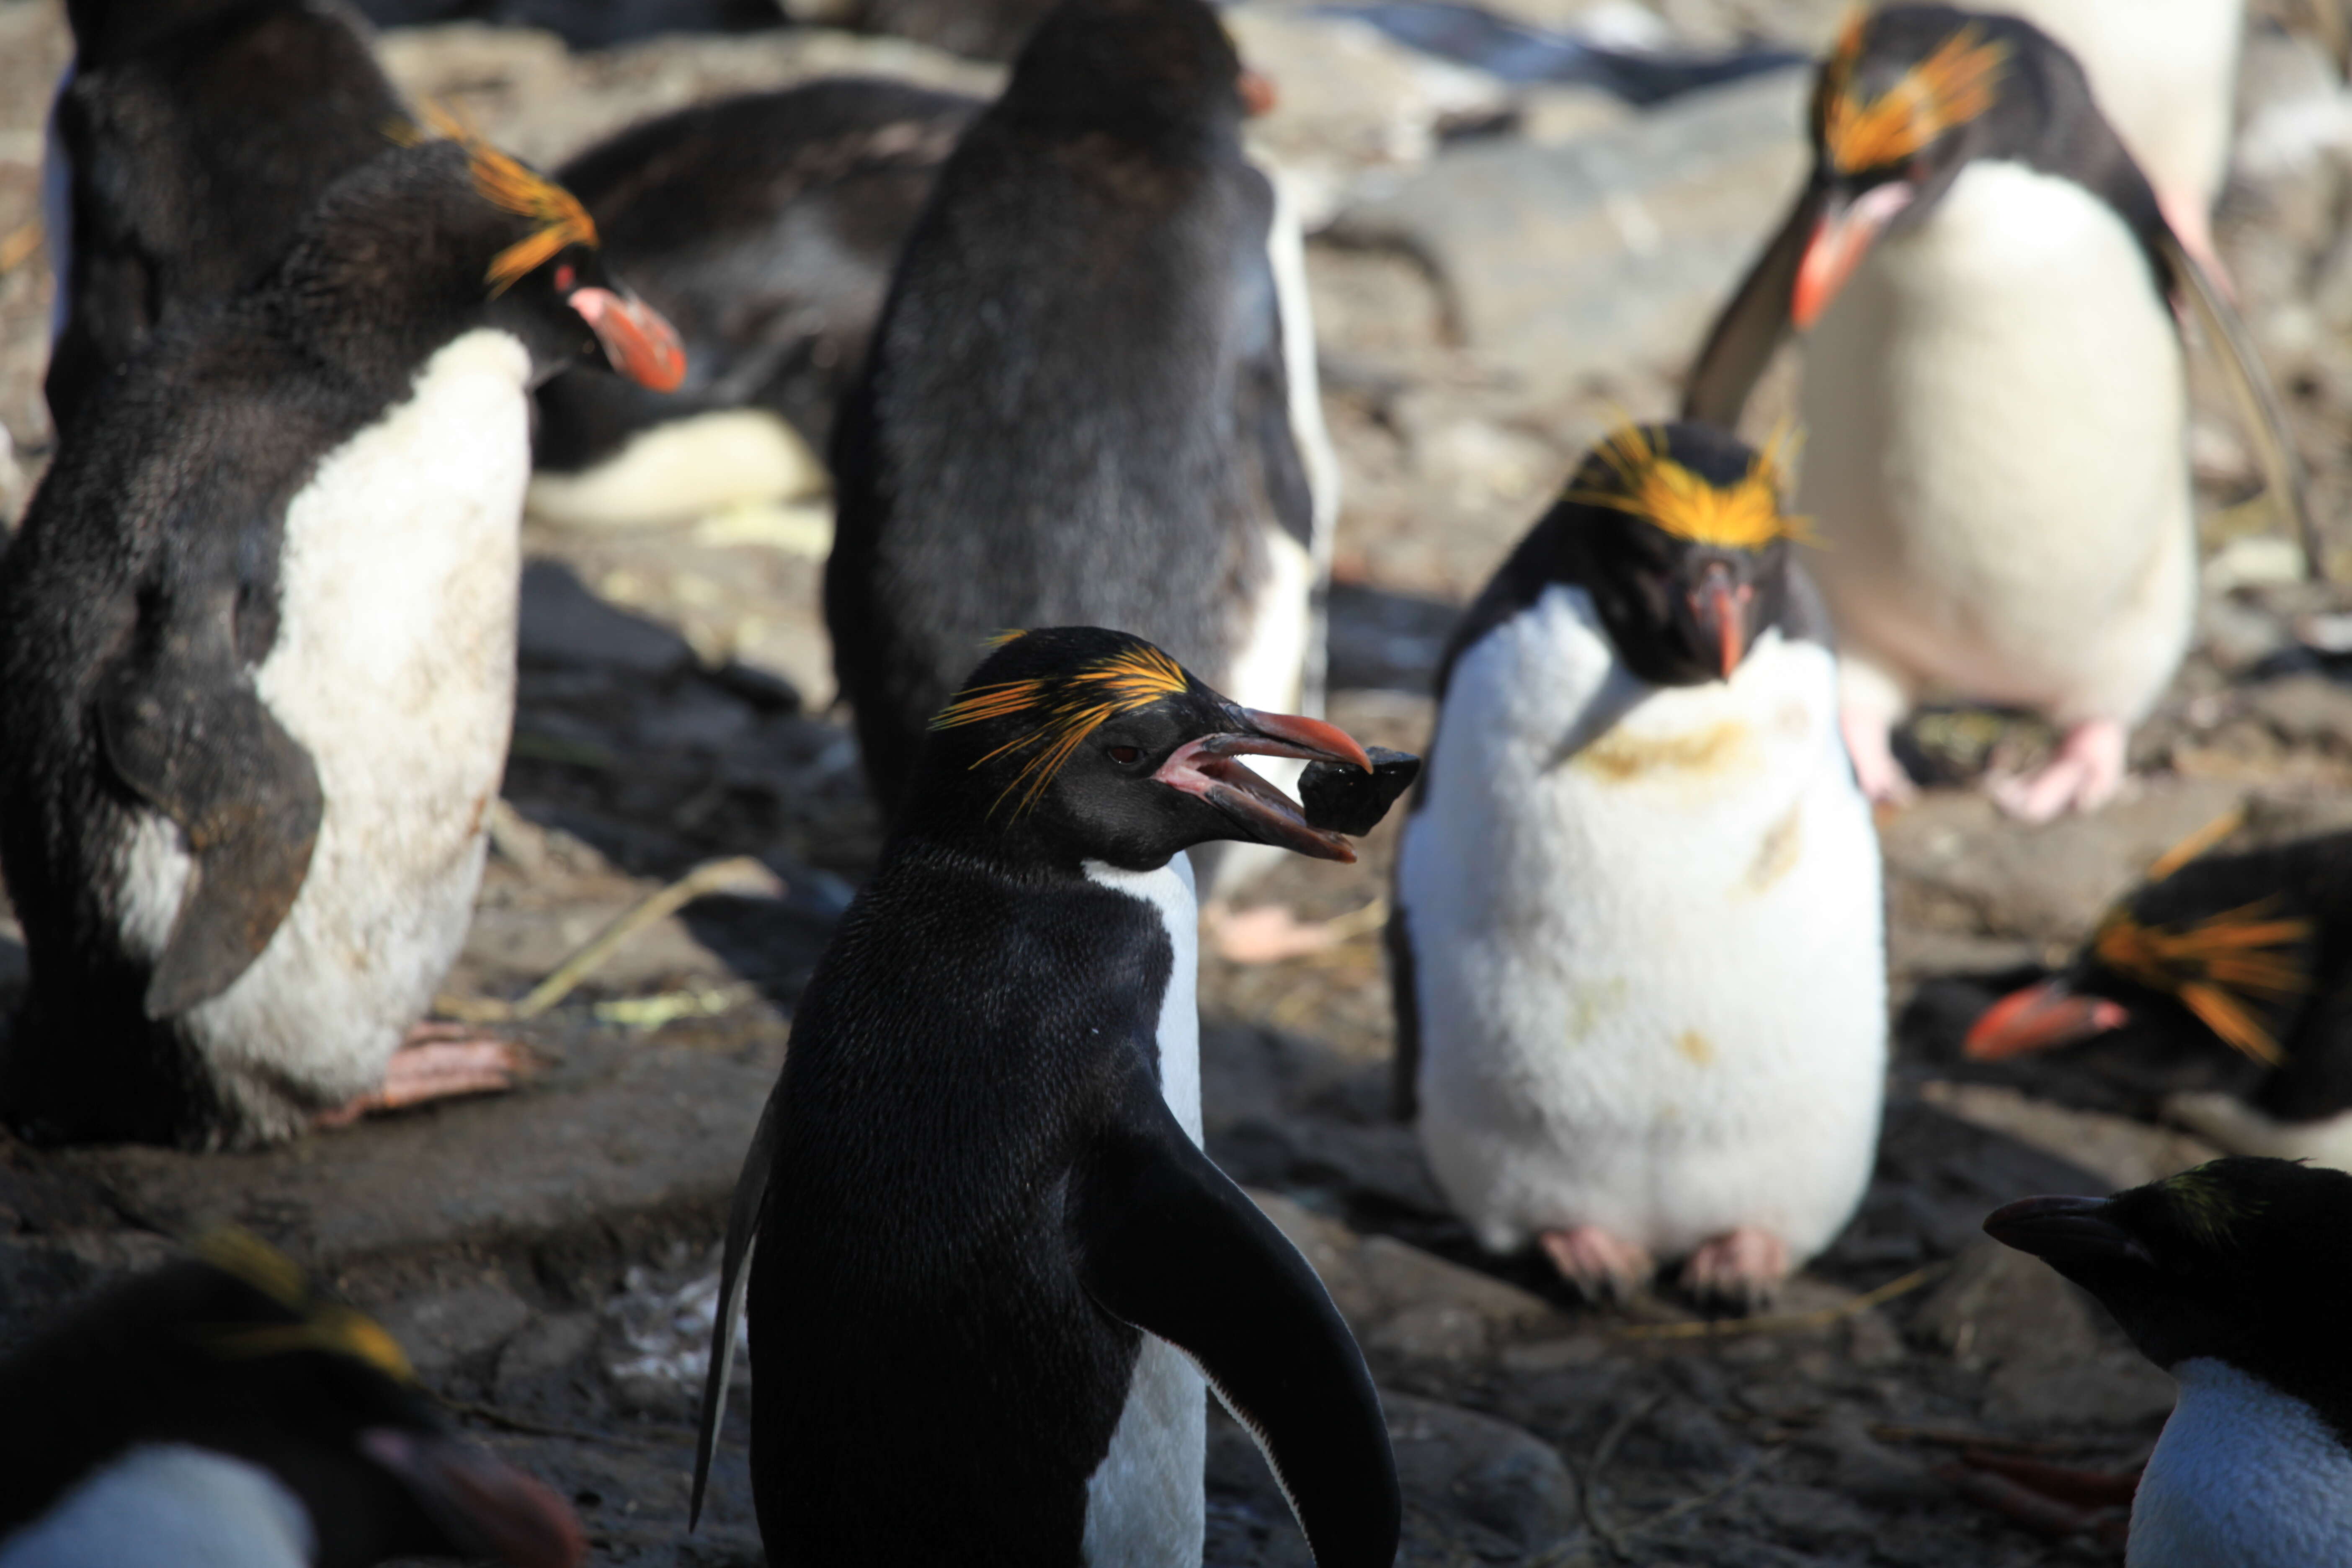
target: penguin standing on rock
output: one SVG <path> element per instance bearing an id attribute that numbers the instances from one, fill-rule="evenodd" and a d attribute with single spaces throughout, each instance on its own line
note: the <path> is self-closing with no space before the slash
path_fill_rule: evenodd
<path id="1" fill-rule="evenodd" d="M 2201 858 L 2147 882 L 2108 911 L 2067 973 L 2003 997 L 1974 1023 L 1964 1046 L 1971 1058 L 1997 1060 L 2115 1034 L 2115 1044 L 2155 1055 L 2193 1054 L 2221 1086 L 2173 1093 L 2164 1102 L 2165 1114 L 2232 1152 L 2311 1160 L 2352 1170 L 2352 834 L 2339 834 L 2246 853 Z"/>
<path id="2" fill-rule="evenodd" d="M 2193 311 L 2223 348 L 2273 492 L 2315 552 L 2278 405 L 2234 315 L 2167 225 L 2147 182 L 2097 109 L 2074 57 L 2026 22 L 1930 5 L 1899 5 L 1855 18 L 1821 72 L 1812 112 L 1816 168 L 1795 209 L 1717 324 L 1690 380 L 1685 414 L 1728 426 L 1790 326 L 1809 330 L 1801 405 L 1810 439 L 1798 500 L 1823 537 L 1817 570 L 1841 639 L 1845 731 L 1863 784 L 1877 799 L 1901 799 L 1911 789 L 1889 746 L 1889 731 L 1927 689 L 2042 711 L 2064 731 L 2054 758 L 2037 773 L 1996 784 L 1996 801 L 2028 821 L 2104 805 L 2124 781 L 2128 731 L 2163 693 L 2191 634 L 2195 566 L 2182 345 L 2173 303 Z"/>
<path id="3" fill-rule="evenodd" d="M 683 367 L 667 325 L 604 277 L 587 216 L 567 194 L 490 147 L 441 140 L 387 152 L 331 189 L 271 281 L 217 313 L 156 335 L 68 434 L 0 571 L 0 867 L 26 932 L 31 983 L 0 1068 L 0 1116 L 35 1138 L 250 1146 L 291 1135 L 325 1111 L 503 1083 L 509 1047 L 446 1042 L 397 1051 L 463 943 L 510 728 L 530 387 L 562 365 L 604 362 L 649 385 L 674 384 Z"/>
<path id="4" fill-rule="evenodd" d="M 798 1568 L 1199 1568 L 1203 1546 L 1204 1378 L 1264 1447 L 1322 1568 L 1389 1568 L 1398 1547 L 1401 1499 L 1379 1399 L 1351 1335 L 1307 1261 L 1202 1152 L 1191 846 L 1231 838 L 1345 862 L 1353 849 L 1237 760 L 1246 754 L 1372 768 L 1360 745 L 1328 723 L 1239 708 L 1138 637 L 1095 628 L 1055 628 L 1004 641 L 935 721 L 888 847 L 814 975 L 795 1019 L 793 1048 L 755 1135 L 730 1211 L 697 1475 L 698 1510 L 740 1315 L 757 1366 L 750 1468 L 768 1558 Z"/>
<path id="5" fill-rule="evenodd" d="M 1801 523 L 1780 512 L 1776 463 L 1717 429 L 1680 424 L 1622 429 L 1586 459 L 1566 493 L 1498 571 L 1454 636 L 1440 674 L 1437 729 L 1401 842 L 1389 942 L 1397 1012 L 1399 1110 L 1412 1115 L 1438 1184 L 1486 1247 L 1500 1253 L 1536 1240 L 1564 1276 L 1591 1294 L 1617 1294 L 1646 1285 L 1658 1261 L 1684 1258 L 1683 1286 L 1703 1300 L 1755 1304 L 1836 1235 L 1858 1204 L 1874 1163 L 1886 1055 L 1880 864 L 1874 827 L 1835 731 L 1835 664 L 1811 587 L 1790 552 Z"/>
<path id="6" fill-rule="evenodd" d="M 2127 1568 L 2297 1568 L 2352 1562 L 2352 1339 L 2346 1336 L 2345 1302 L 2352 1294 L 2352 1175 L 2273 1159 L 2228 1158 L 2107 1198 L 2036 1197 L 2008 1205 L 1986 1218 L 1983 1228 L 1998 1241 L 2039 1257 L 2102 1301 L 2146 1355 L 2177 1379 L 2179 1395 L 2132 1500 Z"/>
<path id="7" fill-rule="evenodd" d="M 680 331 L 691 367 L 677 392 L 658 395 L 598 374 L 560 376 L 543 387 L 530 509 L 539 517 L 597 524 L 700 516 L 730 505 L 788 500 L 817 479 L 836 403 L 856 374 L 900 248 L 957 138 L 981 106 L 974 99 L 885 79 L 841 78 L 691 106 L 633 127 L 574 157 L 555 176 L 591 213 L 608 259 Z"/>
<path id="8" fill-rule="evenodd" d="M 71 425 L 104 374 L 124 362 L 150 331 L 259 283 L 282 258 L 304 216 L 334 179 L 387 149 L 386 131 L 404 115 L 398 97 L 373 58 L 355 17 L 332 0 L 69 0 L 77 56 L 59 86 L 49 130 L 45 219 L 56 283 L 55 332 L 45 391 L 58 429 Z"/>
<path id="9" fill-rule="evenodd" d="M 1089 622 L 1136 631 L 1249 705 L 1283 710 L 1320 706 L 1321 602 L 1337 491 L 1320 416 L 1297 231 L 1275 187 L 1241 151 L 1245 98 L 1262 91 L 1204 0 L 1064 0 L 1023 49 L 1005 91 L 964 136 L 906 247 L 861 379 L 842 407 L 832 447 L 840 515 L 824 596 L 841 688 L 854 704 L 867 774 L 878 803 L 894 810 L 909 779 L 929 721 L 990 637 L 1006 626 Z"/>
<path id="10" fill-rule="evenodd" d="M 199 1255 L 107 1289 L 0 1362 L 0 1568 L 359 1568 L 393 1558 L 463 1557 L 530 1568 L 576 1568 L 585 1552 L 577 1521 L 558 1495 L 446 1430 L 391 1336 L 357 1310 L 314 1300 L 293 1264 L 249 1237 L 226 1232 L 207 1238 Z"/>

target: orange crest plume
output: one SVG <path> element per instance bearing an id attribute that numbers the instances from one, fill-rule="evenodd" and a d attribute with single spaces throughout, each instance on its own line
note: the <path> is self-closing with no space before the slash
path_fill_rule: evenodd
<path id="1" fill-rule="evenodd" d="M 1655 427 L 1628 423 L 1603 440 L 1595 452 L 1618 477 L 1622 491 L 1571 488 L 1566 499 L 1622 511 L 1652 522 L 1664 532 L 1702 544 L 1754 552 L 1781 538 L 1811 542 L 1806 520 L 1783 514 L 1779 505 L 1780 456 L 1785 439 L 1777 434 L 1756 457 L 1745 477 L 1729 486 L 1717 487 L 1661 451 Z"/>
<path id="2" fill-rule="evenodd" d="M 935 731 L 1018 716 L 1034 716 L 1035 725 L 973 763 L 974 769 L 1008 754 L 1030 753 L 1019 773 L 998 798 L 997 805 L 1019 791 L 1016 814 L 1033 805 L 1064 763 L 1092 731 L 1111 717 L 1190 689 L 1182 668 L 1158 648 L 1139 645 L 1057 680 L 1034 679 L 969 688 L 950 702 L 930 722 Z M 1022 634 L 992 640 L 998 645 Z"/>
<path id="3" fill-rule="evenodd" d="M 2285 997 L 2308 992 L 2311 983 L 2299 956 L 2287 949 L 2311 936 L 2311 923 L 2302 919 L 2264 919 L 2274 900 L 2266 900 L 2220 914 L 2184 928 L 2144 927 L 2121 909 L 2109 914 L 2095 935 L 2092 951 L 2102 964 L 2147 986 L 2173 994 L 2223 1041 L 2252 1059 L 2274 1067 L 2285 1061 L 2283 1048 L 2246 1005 L 2252 996 Z"/>
<path id="4" fill-rule="evenodd" d="M 440 105 L 426 105 L 423 116 L 425 127 L 440 137 L 459 142 L 466 150 L 477 190 L 487 200 L 504 210 L 535 221 L 534 232 L 494 257 L 486 275 L 493 298 L 572 245 L 596 246 L 599 242 L 593 218 L 574 195 L 490 144 Z M 395 138 L 407 141 L 423 139 L 412 131 Z"/>
<path id="5" fill-rule="evenodd" d="M 1864 40 L 1866 17 L 1858 12 L 1850 17 L 1834 51 L 1823 68 L 1815 100 L 1816 136 L 1832 168 L 1840 174 L 1853 174 L 1898 163 L 1923 150 L 1948 131 L 1973 121 L 1991 107 L 2010 47 L 2001 41 L 1980 41 L 1976 26 L 1963 27 L 1907 72 L 1885 93 L 1866 104 L 1860 100 L 1853 75 Z"/>

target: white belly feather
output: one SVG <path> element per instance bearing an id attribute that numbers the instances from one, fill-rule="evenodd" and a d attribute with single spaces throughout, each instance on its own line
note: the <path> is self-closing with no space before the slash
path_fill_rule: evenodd
<path id="1" fill-rule="evenodd" d="M 419 372 L 413 395 L 323 460 L 284 520 L 278 640 L 253 677 L 262 702 L 313 760 L 324 796 L 323 817 L 307 876 L 291 910 L 257 961 L 225 991 L 180 1017 L 233 1100 L 240 1079 L 259 1079 L 325 1106 L 373 1088 L 406 1027 L 424 1013 L 464 942 L 483 865 L 488 809 L 499 785 L 512 720 L 521 501 L 528 468 L 527 353 L 513 336 L 482 329 L 446 344 Z M 190 870 L 177 828 L 151 815 L 125 856 L 126 937 L 135 951 L 160 954 Z"/>
<path id="2" fill-rule="evenodd" d="M 1189 1356 L 1168 1342 L 1145 1331 L 1130 1381 L 1128 1399 L 1108 1452 L 1088 1481 L 1083 1553 L 1090 1568 L 1200 1568 L 1205 1529 L 1205 1381 Z M 1173 962 L 1156 1030 L 1162 1098 L 1196 1144 L 1202 1138 L 1199 1051 L 1197 910 L 1191 861 L 1180 854 L 1166 868 L 1134 873 L 1092 860 L 1085 864 L 1088 878 L 1152 906 L 1170 941 Z"/>
<path id="3" fill-rule="evenodd" d="M 1883 1091 L 1885 1032 L 1880 868 L 1874 832 L 1834 731 L 1834 663 L 1825 648 L 1766 634 L 1730 682 L 1665 690 L 1643 686 L 1619 664 L 1583 589 L 1557 586 L 1469 650 L 1454 670 L 1428 766 L 1427 796 L 1404 830 L 1397 888 L 1416 956 L 1422 1140 L 1441 1186 L 1489 1247 L 1508 1251 L 1543 1229 L 1592 1223 L 1669 1258 L 1739 1225 L 1772 1230 L 1801 1258 L 1822 1247 L 1853 1212 L 1872 1165 Z"/>
<path id="4" fill-rule="evenodd" d="M 2172 1368 L 2179 1385 L 2179 1400 L 2141 1479 L 2132 1511 L 2127 1551 L 2128 1568 L 2303 1568 L 2352 1563 L 2352 1454 L 2309 1405 L 2226 1363 L 2208 1358 L 2191 1358 Z"/>
<path id="5" fill-rule="evenodd" d="M 1910 689 L 1937 685 L 1974 699 L 2038 707 L 2063 723 L 2094 717 L 2137 721 L 2158 697 L 2187 645 L 2193 606 L 2193 548 L 2180 342 L 2143 249 L 2114 212 L 2074 183 L 2004 162 L 1972 163 L 1919 226 L 1879 244 L 1817 327 L 1806 350 L 1801 410 L 1808 436 L 1798 508 L 1816 520 L 1827 547 L 1807 558 L 1833 610 L 1844 650 L 1885 669 Z"/>

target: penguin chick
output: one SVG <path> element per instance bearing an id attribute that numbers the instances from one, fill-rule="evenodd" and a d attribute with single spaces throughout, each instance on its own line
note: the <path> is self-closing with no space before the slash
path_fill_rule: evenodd
<path id="1" fill-rule="evenodd" d="M 2123 8 L 2107 0 L 2002 0 L 1998 9 L 2032 23 L 2067 48 L 2083 66 L 2100 108 L 2151 184 L 2168 223 L 2200 263 L 2219 277 L 2210 216 L 2227 178 L 2234 131 L 2237 77 L 2245 24 L 2245 0 L 2145 0 Z"/>
<path id="2" fill-rule="evenodd" d="M 2247 853 L 2204 857 L 2135 889 L 2108 911 L 2065 973 L 2003 997 L 1972 1026 L 1963 1047 L 1971 1058 L 1997 1060 L 2129 1029 L 2132 1047 L 2152 1052 L 2190 1049 L 2208 1058 L 2236 1058 L 2231 1089 L 2173 1094 L 2166 1113 L 2232 1152 L 2307 1159 L 2340 1169 L 2352 1168 L 2352 834 L 2337 834 Z"/>
<path id="3" fill-rule="evenodd" d="M 0 1074 L 0 1115 L 33 1137 L 243 1146 L 287 1137 L 354 1096 L 414 1097 L 447 1051 L 394 1053 L 457 952 L 467 927 L 509 729 L 530 385 L 563 363 L 603 360 L 649 385 L 676 382 L 678 350 L 665 323 L 604 278 L 587 216 L 567 195 L 489 147 L 446 140 L 389 152 L 337 183 L 269 283 L 205 319 L 157 334 L 69 433 L 0 570 L 0 865 L 26 933 L 31 984 Z"/>
<path id="4" fill-rule="evenodd" d="M 1242 149 L 1243 69 L 1231 42 L 1204 0 L 1064 0 L 1023 49 L 1003 95 L 965 133 L 906 246 L 863 374 L 842 407 L 832 449 L 840 518 L 824 594 L 841 689 L 853 702 L 869 784 L 887 812 L 904 793 L 929 718 L 951 694 L 987 637 L 1005 626 L 1092 622 L 1146 636 L 1244 703 L 1273 709 L 1319 708 L 1323 642 L 1319 606 L 1337 493 L 1320 416 L 1297 225 Z"/>
<path id="5" fill-rule="evenodd" d="M 1873 825 L 1834 731 L 1836 669 L 1811 591 L 1790 548 L 1803 525 L 1780 511 L 1775 460 L 1708 426 L 1628 426 L 1599 447 L 1488 584 L 1454 634 L 1441 670 L 1436 732 L 1402 837 L 1389 941 L 1399 1035 L 1396 1089 L 1443 1191 L 1488 1249 L 1507 1253 L 1536 1239 L 1562 1273 L 1590 1294 L 1625 1292 L 1648 1281 L 1656 1259 L 1684 1258 L 1683 1286 L 1704 1300 L 1756 1303 L 1840 1230 L 1861 1197 L 1874 1158 L 1885 1055 L 1880 863 Z"/>
<path id="6" fill-rule="evenodd" d="M 2175 237 L 2070 54 L 2027 22 L 1941 6 L 1903 5 L 1856 16 L 1820 74 L 1813 111 L 1815 169 L 1790 216 L 1717 322 L 1691 377 L 1685 414 L 1729 425 L 1790 326 L 1810 330 L 1800 404 L 1810 439 L 1798 500 L 1823 537 L 1818 574 L 1841 638 L 1843 726 L 1864 785 L 1875 798 L 1903 798 L 1910 788 L 1888 745 L 1889 730 L 1927 689 L 2046 713 L 2064 732 L 2055 756 L 2039 773 L 1995 784 L 1998 803 L 2029 821 L 2104 805 L 2124 780 L 2128 730 L 2161 696 L 2188 643 L 2194 604 L 2194 541 L 2178 300 L 2214 330 L 2273 488 L 2315 548 L 2277 403 L 2234 315 Z"/>
<path id="7" fill-rule="evenodd" d="M 314 1300 L 294 1265 L 248 1236 L 226 1232 L 207 1238 L 198 1255 L 120 1284 L 63 1316 L 0 1364 L 0 1567 L 100 1568 L 168 1563 L 191 1568 L 348 1568 L 415 1556 L 490 1559 L 520 1568 L 577 1568 L 584 1544 L 570 1508 L 550 1489 L 447 1430 L 388 1333 L 355 1310 Z"/>
<path id="8" fill-rule="evenodd" d="M 2344 1334 L 2344 1303 L 2352 1287 L 2352 1176 L 2272 1159 L 2227 1158 L 2105 1199 L 2038 1196 L 2002 1207 L 1983 1223 L 1994 1239 L 2040 1258 L 2102 1300 L 2145 1354 L 2177 1379 L 2179 1397 L 2138 1484 L 2128 1532 L 2128 1568 L 2293 1568 L 2352 1562 L 2352 1344 Z"/>
<path id="9" fill-rule="evenodd" d="M 555 176 L 591 213 L 610 264 L 681 332 L 692 368 L 688 382 L 667 395 L 593 373 L 560 376 L 541 389 L 530 511 L 552 521 L 605 524 L 701 516 L 728 506 L 788 500 L 824 480 L 821 463 L 836 404 L 859 366 L 898 251 L 957 137 L 981 105 L 972 99 L 885 79 L 845 78 L 698 104 L 635 126 L 572 159 Z"/>
<path id="10" fill-rule="evenodd" d="M 750 1150 L 730 1215 L 694 1497 L 698 1511 L 740 1315 L 758 1372 L 750 1469 L 768 1557 L 806 1568 L 971 1565 L 974 1568 L 1199 1568 L 1203 1545 L 1204 1378 L 1264 1447 L 1322 1568 L 1388 1568 L 1399 1545 L 1400 1494 L 1379 1400 L 1353 1339 L 1308 1264 L 1201 1151 L 1195 907 L 1185 849 L 1209 840 L 1249 841 L 1342 861 L 1354 852 L 1238 761 L 1243 754 L 1370 765 L 1360 745 L 1328 723 L 1239 708 L 1139 637 L 1078 626 L 1030 632 L 1001 645 L 936 718 L 890 843 L 814 974 L 795 1017 L 793 1045 Z"/>
<path id="11" fill-rule="evenodd" d="M 100 384 L 152 330 L 217 304 L 261 281 L 283 257 L 301 219 L 335 178 L 386 150 L 386 129 L 404 114 L 397 95 L 373 58 L 356 16 L 331 0 L 69 0 L 77 55 L 59 84 L 48 132 L 46 226 L 56 283 L 53 341 L 45 389 L 54 425 L 64 431 Z"/>

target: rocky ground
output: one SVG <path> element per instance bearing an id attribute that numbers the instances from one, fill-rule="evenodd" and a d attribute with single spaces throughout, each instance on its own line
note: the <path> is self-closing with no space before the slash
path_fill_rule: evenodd
<path id="1" fill-rule="evenodd" d="M 1663 1300 L 1616 1312 L 1580 1307 L 1529 1260 L 1485 1258 L 1434 1194 L 1409 1133 L 1384 1119 L 1389 1006 L 1374 935 L 1391 835 L 1353 868 L 1295 863 L 1255 894 L 1356 933 L 1312 958 L 1203 975 L 1208 1142 L 1321 1268 L 1386 1389 L 1408 1496 L 1410 1563 L 1962 1564 L 2117 1561 L 2111 1543 L 2033 1534 L 1970 1501 L 1969 1452 L 2121 1465 L 2153 1441 L 2171 1394 L 2087 1300 L 1977 1232 L 1990 1207 L 2037 1191 L 2107 1191 L 2189 1164 L 2208 1152 L 2154 1121 L 2155 1089 L 2077 1067 L 1992 1074 L 1958 1062 L 1957 1034 L 1994 985 L 2060 959 L 2111 897 L 2182 836 L 2242 807 L 2247 841 L 2352 821 L 2351 593 L 2294 581 L 2217 394 L 2195 434 L 2210 552 L 2201 646 L 2136 748 L 2137 793 L 2099 817 L 2027 831 L 1994 818 L 1970 783 L 2047 743 L 2032 726 L 1972 711 L 1930 713 L 1911 738 L 1940 787 L 1885 823 L 1898 1042 L 1881 1165 L 1862 1215 L 1769 1317 L 1710 1328 Z M 40 1154 L 0 1140 L 0 1347 L 51 1306 L 209 1223 L 236 1220 L 284 1246 L 386 1321 L 459 1419 L 572 1497 L 602 1563 L 756 1563 L 737 1410 L 709 1518 L 683 1533 L 689 1415 L 721 1203 L 787 1039 L 795 994 L 877 845 L 832 686 L 813 591 L 830 522 L 815 497 L 793 507 L 593 534 L 532 523 L 514 753 L 474 937 L 445 1006 L 528 1040 L 544 1068 L 519 1093 L 370 1123 L 266 1154 L 200 1158 L 139 1149 Z M 1306 10 L 1250 4 L 1233 26 L 1286 99 L 1260 133 L 1307 211 L 1327 408 L 1346 474 L 1334 625 L 1335 718 L 1365 741 L 1415 748 L 1428 731 L 1428 675 L 1449 620 L 1616 412 L 1661 413 L 1685 355 L 1799 176 L 1802 76 L 1783 70 L 1639 110 L 1589 89 L 1515 86 Z M 2246 66 L 2246 129 L 2220 230 L 2256 333 L 2289 395 L 2321 514 L 2343 549 L 2352 419 L 2352 100 L 2299 7 L 2260 19 Z M 461 25 L 385 35 L 394 73 L 531 156 L 552 161 L 617 124 L 698 96 L 854 68 L 990 91 L 1000 71 L 903 41 L 812 30 L 650 41 L 578 55 L 546 35 Z M 33 228 L 41 113 L 68 47 L 55 0 L 0 0 L 0 518 L 20 506 L 50 439 L 37 394 L 50 287 Z M 1744 38 L 1810 50 L 1834 26 L 1840 0 L 1513 0 L 1521 15 L 1715 47 Z M 1213 1429 L 1211 1563 L 1225 1568 L 1308 1561 L 1272 1482 L 1237 1427 Z M 698 865 L 748 855 L 765 868 L 650 926 L 552 1007 L 519 1018 L 512 1005 L 624 909 Z M 0 922 L 0 1005 L 23 974 L 14 927 Z"/>

